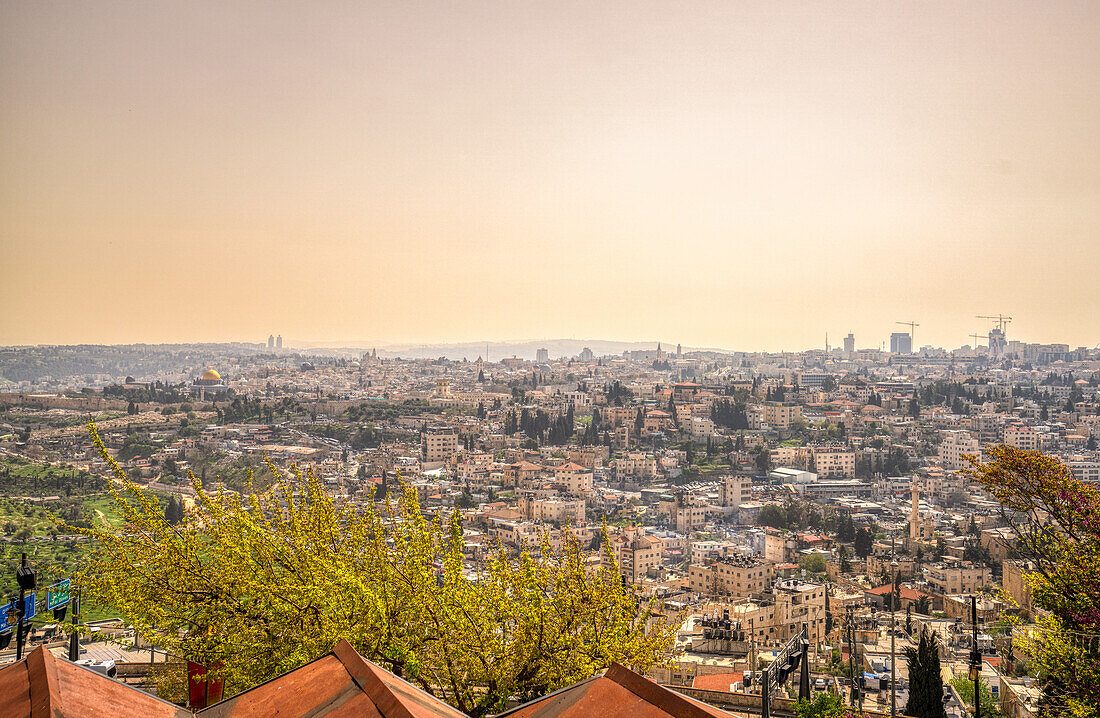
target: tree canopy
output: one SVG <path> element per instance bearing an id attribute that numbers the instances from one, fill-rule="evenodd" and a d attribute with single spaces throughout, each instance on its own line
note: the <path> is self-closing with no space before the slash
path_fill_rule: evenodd
<path id="1" fill-rule="evenodd" d="M 175 525 L 168 522 L 158 500 L 131 482 L 107 453 L 93 425 L 89 425 L 95 443 L 121 485 L 111 490 L 127 525 L 126 529 L 65 527 L 93 538 L 94 549 L 76 580 L 87 597 L 116 606 L 142 637 L 174 653 L 209 667 L 236 692 L 323 655 L 342 637 L 367 657 L 475 717 L 499 710 L 509 697 L 530 698 L 591 676 L 615 661 L 643 671 L 666 656 L 672 645 L 676 621 L 666 621 L 624 585 L 613 561 L 591 570 L 575 536 L 565 531 L 544 538 L 541 545 L 513 556 L 499 545 L 473 569 L 465 561 L 459 514 L 424 516 L 413 489 L 391 492 L 396 500 L 377 509 L 335 503 L 311 472 L 283 475 L 268 462 L 273 480 L 268 490 L 237 495 L 208 493 L 192 474 L 196 503 Z"/>
<path id="2" fill-rule="evenodd" d="M 917 718 L 947 718 L 943 703 L 943 688 L 939 655 L 936 634 L 925 627 L 921 631 L 916 647 L 907 647 L 904 651 L 908 666 L 910 689 L 909 700 L 903 712 Z"/>
<path id="3" fill-rule="evenodd" d="M 1018 644 L 1028 656 L 1042 685 L 1044 715 L 1100 716 L 1100 569 L 1100 489 L 1076 479 L 1067 465 L 1039 452 L 998 445 L 988 449 L 989 463 L 971 457 L 967 472 L 1001 503 L 1001 516 L 1014 533 L 1013 549 L 1032 566 L 1024 575 L 1032 591 L 1033 604 L 1047 612 L 1037 628 Z"/>

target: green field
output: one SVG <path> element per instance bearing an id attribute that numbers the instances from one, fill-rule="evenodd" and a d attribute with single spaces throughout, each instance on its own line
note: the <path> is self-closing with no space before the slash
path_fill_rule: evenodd
<path id="1" fill-rule="evenodd" d="M 69 522 L 120 528 L 125 523 L 112 496 L 100 488 L 104 485 L 86 480 L 81 487 L 75 480 L 71 470 L 10 459 L 0 463 L 7 472 L 8 487 L 23 495 L 22 490 L 33 489 L 36 477 L 42 490 L 62 477 L 62 484 L 72 486 L 75 495 L 66 496 L 64 491 L 52 494 L 62 496 L 59 501 L 35 502 L 10 496 L 0 496 L 0 603 L 5 603 L 16 593 L 15 570 L 20 564 L 22 554 L 26 553 L 30 564 L 39 571 L 39 588 L 44 588 L 59 580 L 71 577 L 80 566 L 91 545 L 89 542 L 64 539 L 54 540 L 55 536 L 70 535 L 58 526 L 58 516 Z M 110 606 L 85 606 L 82 611 L 83 620 L 88 621 L 118 616 L 117 610 Z M 94 486 L 101 489 L 97 492 L 80 494 Z M 41 623 L 53 620 L 45 611 Z"/>
<path id="2" fill-rule="evenodd" d="M 108 480 L 74 468 L 34 462 L 27 459 L 11 456 L 0 456 L 0 496 L 60 496 L 66 498 L 104 492 L 108 486 Z"/>
<path id="3" fill-rule="evenodd" d="M 52 509 L 11 498 L 0 497 L 0 560 L 0 595 L 8 595 L 15 586 L 14 573 L 22 553 L 26 553 L 30 562 L 41 572 L 42 581 L 46 582 L 55 577 L 67 577 L 80 564 L 89 544 L 83 541 L 53 540 L 57 534 L 66 535 L 58 526 L 51 514 Z M 123 522 L 110 495 L 104 494 L 72 500 L 77 503 L 72 508 L 89 517 L 90 521 L 102 525 L 121 526 Z"/>

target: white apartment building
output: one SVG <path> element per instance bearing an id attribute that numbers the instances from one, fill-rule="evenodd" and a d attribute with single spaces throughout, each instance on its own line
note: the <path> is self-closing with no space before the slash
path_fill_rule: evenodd
<path id="1" fill-rule="evenodd" d="M 934 592 L 945 595 L 951 595 L 975 593 L 980 588 L 992 582 L 992 572 L 988 567 L 967 561 L 931 565 L 925 568 L 925 577 Z"/>
<path id="2" fill-rule="evenodd" d="M 587 393 L 577 391 L 573 392 L 569 392 L 564 395 L 566 403 L 572 405 L 575 409 L 591 407 L 592 403 L 592 399 Z"/>
<path id="3" fill-rule="evenodd" d="M 647 574 L 650 569 L 660 567 L 663 560 L 663 541 L 659 538 L 646 534 L 642 530 L 632 527 L 623 530 L 619 535 L 610 538 L 610 543 L 622 576 L 632 583 L 636 583 Z"/>
<path id="4" fill-rule="evenodd" d="M 1032 427 L 1022 424 L 1011 424 L 1004 427 L 1004 443 L 1015 448 L 1029 450 L 1039 450 L 1041 445 L 1039 435 Z"/>
<path id="5" fill-rule="evenodd" d="M 525 517 L 534 522 L 553 522 L 559 524 L 574 524 L 583 523 L 585 519 L 585 501 L 581 499 L 569 500 L 550 498 L 535 498 L 521 495 L 518 500 L 518 508 Z"/>
<path id="6" fill-rule="evenodd" d="M 687 534 L 695 530 L 701 529 L 706 523 L 709 508 L 704 500 L 681 491 L 670 498 L 663 498 L 659 503 L 659 512 L 670 516 L 670 522 L 677 532 Z"/>
<path id="7" fill-rule="evenodd" d="M 947 430 L 942 432 L 943 440 L 938 449 L 938 455 L 943 467 L 950 470 L 957 470 L 965 467 L 967 463 L 963 457 L 967 455 L 981 456 L 980 442 L 971 436 L 970 432 L 961 430 Z"/>
<path id="8" fill-rule="evenodd" d="M 742 502 L 746 502 L 751 500 L 752 481 L 749 477 L 739 476 L 727 476 L 719 483 L 719 502 L 722 506 L 738 508 Z"/>
<path id="9" fill-rule="evenodd" d="M 812 451 L 815 473 L 824 478 L 853 478 L 855 474 L 855 467 L 856 463 L 854 450 L 844 447 L 813 447 Z"/>
<path id="10" fill-rule="evenodd" d="M 564 493 L 573 496 L 587 496 L 593 489 L 593 472 L 585 467 L 575 463 L 570 462 L 554 468 L 555 482 L 562 486 Z"/>
<path id="11" fill-rule="evenodd" d="M 1080 460 L 1072 460 L 1067 463 L 1075 478 L 1080 481 L 1093 484 L 1100 484 L 1100 462 Z"/>
<path id="12" fill-rule="evenodd" d="M 641 453 L 631 453 L 614 461 L 614 476 L 616 481 L 623 481 L 629 479 L 643 479 L 654 478 L 657 474 L 657 462 L 654 456 Z"/>
<path id="13" fill-rule="evenodd" d="M 702 442 L 715 435 L 715 424 L 710 418 L 698 416 L 692 416 L 688 424 L 693 441 Z"/>
<path id="14" fill-rule="evenodd" d="M 458 437 L 455 428 L 446 427 L 444 428 L 429 428 L 422 433 L 421 444 L 422 459 L 425 464 L 440 463 L 446 463 L 458 450 Z"/>
<path id="15" fill-rule="evenodd" d="M 804 622 L 807 626 L 810 642 L 821 642 L 825 636 L 825 585 L 797 579 L 789 579 L 782 581 L 777 581 L 773 589 L 773 601 L 748 602 L 735 606 L 731 612 L 732 616 L 741 622 L 742 628 L 750 632 L 761 646 L 781 644 L 799 633 Z"/>
<path id="16" fill-rule="evenodd" d="M 781 430 L 789 429 L 792 423 L 802 418 L 801 406 L 793 403 L 767 402 L 761 405 L 750 407 L 749 416 L 751 428 L 758 429 L 761 424 L 766 424 L 774 429 Z"/>
<path id="17" fill-rule="evenodd" d="M 705 565 L 691 564 L 688 571 L 688 588 L 696 593 L 714 596 L 720 595 L 746 598 L 761 593 L 771 585 L 774 569 L 772 564 L 756 558 L 734 555 Z"/>

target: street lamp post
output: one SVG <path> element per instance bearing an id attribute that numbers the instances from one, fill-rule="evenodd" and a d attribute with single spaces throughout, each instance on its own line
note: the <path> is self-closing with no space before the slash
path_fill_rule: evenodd
<path id="1" fill-rule="evenodd" d="M 898 590 L 897 576 L 899 564 L 895 558 L 891 563 L 893 570 L 893 584 L 891 588 L 891 616 L 890 620 L 891 656 L 891 718 L 895 718 L 896 714 L 896 680 L 897 668 L 896 663 L 895 640 L 896 627 L 895 626 L 895 608 L 898 597 L 895 595 Z"/>
<path id="2" fill-rule="evenodd" d="M 26 553 L 22 553 L 20 565 L 17 569 L 16 576 L 19 589 L 18 604 L 16 606 L 16 631 L 15 635 L 16 645 L 16 661 L 21 660 L 25 643 L 26 634 L 24 632 L 25 621 L 30 619 L 26 614 L 26 597 L 27 591 L 34 591 L 37 587 L 37 571 L 29 567 Z"/>

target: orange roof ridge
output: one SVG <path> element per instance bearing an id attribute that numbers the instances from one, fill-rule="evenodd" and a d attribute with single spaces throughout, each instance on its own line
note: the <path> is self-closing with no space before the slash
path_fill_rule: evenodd
<path id="1" fill-rule="evenodd" d="M 388 691 L 380 678 L 372 671 L 367 663 L 346 639 L 341 639 L 334 648 L 332 652 L 347 670 L 349 674 L 359 687 L 371 700 L 378 708 L 380 713 L 388 718 L 413 718 L 412 714 L 396 697 L 392 692 Z"/>
<path id="2" fill-rule="evenodd" d="M 51 718 L 55 715 L 63 715 L 63 704 L 60 692 L 57 671 L 56 658 L 43 646 L 39 646 L 27 656 L 26 663 L 30 693 L 30 718 Z"/>
<path id="3" fill-rule="evenodd" d="M 608 669 L 605 676 L 649 703 L 679 718 L 714 718 L 714 714 L 706 710 L 685 696 L 658 684 L 614 661 Z"/>
<path id="4" fill-rule="evenodd" d="M 56 718 L 63 715 L 76 717 L 97 716 L 104 718 L 129 718 L 133 716 L 175 718 L 194 718 L 194 713 L 157 697 L 116 681 L 88 668 L 57 657 L 41 645 L 19 661 L 0 668 L 0 715 L 15 718 Z"/>
<path id="5" fill-rule="evenodd" d="M 415 685 L 362 657 L 346 639 L 341 639 L 334 648 L 332 652 L 345 668 L 359 687 L 376 705 L 386 718 L 422 718 L 444 715 L 465 718 L 461 712 Z M 397 687 L 403 689 L 400 694 L 396 691 Z M 410 699 L 415 705 L 407 705 Z"/>

